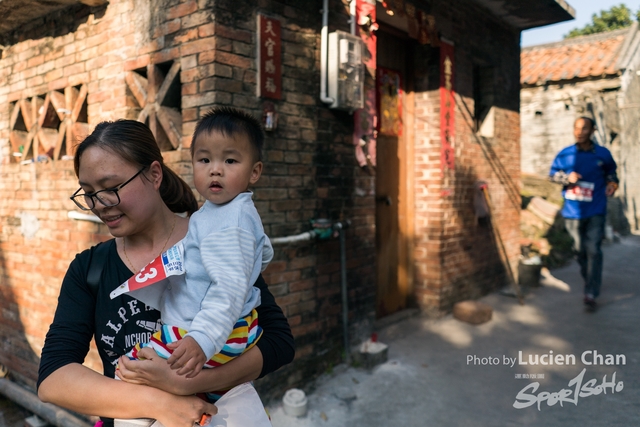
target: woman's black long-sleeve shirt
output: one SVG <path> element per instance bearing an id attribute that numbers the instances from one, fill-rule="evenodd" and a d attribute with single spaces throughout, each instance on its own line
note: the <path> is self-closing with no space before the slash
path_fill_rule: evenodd
<path id="1" fill-rule="evenodd" d="M 87 276 L 93 248 L 78 254 L 70 266 L 63 281 L 53 322 L 47 335 L 41 357 L 37 386 L 53 372 L 69 363 L 83 363 L 88 352 L 91 340 L 94 336 L 106 376 L 114 377 L 117 360 L 138 342 L 147 342 L 160 323 L 160 312 L 127 295 L 123 295 L 112 300 L 109 295 L 111 291 L 127 280 L 132 274 L 118 255 L 115 240 L 111 240 L 101 244 L 110 245 L 102 272 L 100 285 L 95 296 L 87 284 Z M 289 324 L 261 275 L 255 284 L 261 291 L 261 305 L 257 308 L 259 321 L 264 332 L 257 344 L 263 358 L 261 377 L 292 361 L 294 354 L 294 343 Z"/>

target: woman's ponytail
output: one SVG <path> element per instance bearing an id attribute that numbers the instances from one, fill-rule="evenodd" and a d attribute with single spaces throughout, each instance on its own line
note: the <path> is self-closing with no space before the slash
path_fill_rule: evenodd
<path id="1" fill-rule="evenodd" d="M 186 212 L 189 216 L 193 213 L 198 210 L 198 204 L 193 192 L 187 183 L 172 170 L 164 164 L 162 164 L 163 178 L 160 188 L 160 195 L 167 206 L 172 212 L 179 213 Z"/>

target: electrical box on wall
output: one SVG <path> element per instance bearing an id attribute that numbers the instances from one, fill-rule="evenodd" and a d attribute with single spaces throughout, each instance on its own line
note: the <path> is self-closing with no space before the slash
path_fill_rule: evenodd
<path id="1" fill-rule="evenodd" d="M 364 107 L 364 65 L 362 59 L 364 46 L 360 37 L 341 31 L 337 31 L 329 34 L 328 43 L 328 95 L 335 101 L 328 107 L 351 111 Z"/>

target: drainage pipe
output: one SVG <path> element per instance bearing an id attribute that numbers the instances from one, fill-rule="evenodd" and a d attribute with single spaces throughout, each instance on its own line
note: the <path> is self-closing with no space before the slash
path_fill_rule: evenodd
<path id="1" fill-rule="evenodd" d="M 58 427 L 91 427 L 90 423 L 70 413 L 63 409 L 48 403 L 44 403 L 33 393 L 5 378 L 0 378 L 0 393 L 41 418 Z"/>
<path id="2" fill-rule="evenodd" d="M 348 222 L 345 224 L 341 222 L 337 222 L 332 226 L 339 232 L 340 248 L 341 280 L 342 312 L 345 359 L 345 363 L 349 366 L 351 360 L 349 339 L 348 308 L 347 272 L 346 265 L 346 241 L 344 229 L 348 226 Z"/>
<path id="3" fill-rule="evenodd" d="M 328 46 L 328 30 L 329 0 L 323 0 L 322 23 L 321 38 L 320 79 L 320 100 L 324 103 L 333 104 L 335 100 L 327 95 L 327 82 L 328 66 L 327 62 Z"/>
<path id="4" fill-rule="evenodd" d="M 346 251 L 346 245 L 345 230 L 350 224 L 350 220 L 342 222 L 337 222 L 331 225 L 331 229 L 338 232 L 340 244 L 341 287 L 342 307 L 342 314 L 343 334 L 345 358 L 345 362 L 348 366 L 351 361 L 349 338 L 348 303 L 347 274 Z M 272 245 L 284 244 L 312 240 L 323 233 L 320 231 L 311 230 L 300 234 L 270 239 Z"/>
<path id="5" fill-rule="evenodd" d="M 317 235 L 315 231 L 309 231 L 297 235 L 293 235 L 289 236 L 274 238 L 270 239 L 271 245 L 276 245 L 292 243 L 303 241 L 313 240 Z"/>

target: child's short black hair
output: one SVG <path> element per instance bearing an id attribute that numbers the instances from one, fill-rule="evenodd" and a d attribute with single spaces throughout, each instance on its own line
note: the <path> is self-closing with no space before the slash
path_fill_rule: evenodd
<path id="1" fill-rule="evenodd" d="M 190 149 L 192 157 L 194 154 L 194 149 L 196 140 L 198 136 L 204 133 L 219 132 L 225 136 L 232 137 L 237 134 L 245 134 L 255 151 L 256 161 L 262 161 L 263 157 L 262 153 L 264 142 L 264 136 L 260 122 L 250 114 L 242 110 L 230 107 L 216 107 L 204 114 L 197 124 L 194 132 Z"/>

